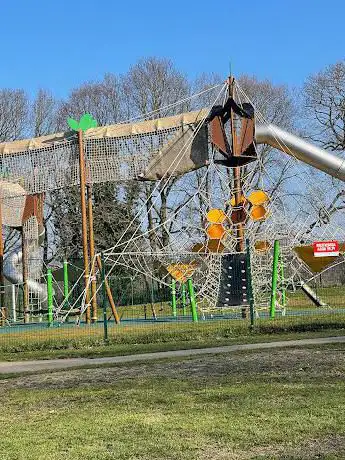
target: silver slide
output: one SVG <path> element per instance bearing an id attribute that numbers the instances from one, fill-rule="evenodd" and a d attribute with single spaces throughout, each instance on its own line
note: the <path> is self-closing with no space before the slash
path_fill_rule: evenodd
<path id="1" fill-rule="evenodd" d="M 23 256 L 21 248 L 17 248 L 10 252 L 4 260 L 4 277 L 13 284 L 22 285 L 23 283 L 22 260 Z M 28 258 L 28 272 L 32 278 L 40 277 L 42 270 L 42 261 L 39 248 L 43 241 L 45 233 L 45 231 L 43 227 L 39 235 L 37 243 L 28 244 L 27 248 Z M 47 301 L 47 290 L 46 285 L 38 282 L 28 276 L 27 283 L 30 291 L 36 294 L 42 302 Z"/>
<path id="2" fill-rule="evenodd" d="M 272 124 L 267 125 L 256 125 L 255 138 L 257 144 L 267 144 L 297 158 L 305 163 L 310 165 L 321 171 L 326 173 L 345 182 L 345 160 L 290 133 Z"/>
<path id="3" fill-rule="evenodd" d="M 5 258 L 4 263 L 4 275 L 8 281 L 9 281 L 13 284 L 23 284 L 22 263 L 22 250 L 12 252 Z M 38 283 L 38 282 L 32 279 L 28 278 L 27 283 L 30 291 L 38 295 L 41 301 L 45 301 L 47 297 L 47 290 L 45 284 Z M 35 251 L 29 253 L 29 271 L 32 277 L 40 274 L 41 270 L 41 266 L 34 263 L 37 259 L 37 255 Z"/>

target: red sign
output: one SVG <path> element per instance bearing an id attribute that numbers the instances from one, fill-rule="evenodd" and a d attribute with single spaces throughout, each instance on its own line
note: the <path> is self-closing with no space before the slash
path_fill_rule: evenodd
<path id="1" fill-rule="evenodd" d="M 339 256 L 339 245 L 338 241 L 320 241 L 318 242 L 314 242 L 313 244 L 314 256 L 317 257 L 338 256 Z"/>

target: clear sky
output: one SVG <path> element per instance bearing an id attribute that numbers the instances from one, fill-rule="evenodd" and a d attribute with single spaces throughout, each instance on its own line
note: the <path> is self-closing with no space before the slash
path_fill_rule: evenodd
<path id="1" fill-rule="evenodd" d="M 175 0 L 171 1 L 103 0 L 1 0 L 1 46 L 0 87 L 21 87 L 31 93 L 40 87 L 49 88 L 58 96 L 65 96 L 69 90 L 84 81 L 99 79 L 106 72 L 123 73 L 141 57 L 150 56 L 168 57 L 185 73 L 192 77 L 201 72 L 217 72 L 227 77 L 230 60 L 234 74 L 248 73 L 271 79 L 276 83 L 287 83 L 293 86 L 300 86 L 307 76 L 345 57 L 345 0 L 233 0 L 213 1 Z"/>

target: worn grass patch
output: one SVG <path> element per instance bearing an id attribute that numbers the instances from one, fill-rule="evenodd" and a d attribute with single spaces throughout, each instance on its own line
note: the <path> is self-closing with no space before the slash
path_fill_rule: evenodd
<path id="1" fill-rule="evenodd" d="M 0 414 L 2 433 L 0 458 L 4 460 L 83 459 L 175 459 L 342 459 L 345 455 L 345 359 L 343 345 L 335 345 L 315 348 L 243 352 L 231 355 L 208 356 L 169 360 L 155 363 L 124 365 L 107 368 L 77 370 L 18 377 L 1 381 L 2 406 Z"/>

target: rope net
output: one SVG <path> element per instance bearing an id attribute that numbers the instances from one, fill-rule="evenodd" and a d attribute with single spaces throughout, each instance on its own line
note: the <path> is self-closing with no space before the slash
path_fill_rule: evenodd
<path id="1" fill-rule="evenodd" d="M 224 287 L 224 261 L 226 256 L 245 252 L 238 249 L 240 240 L 246 238 L 251 256 L 251 268 L 254 303 L 257 310 L 270 308 L 272 288 L 273 244 L 276 239 L 280 242 L 280 265 L 285 269 L 278 291 L 278 297 L 282 295 L 282 291 L 294 293 L 302 284 L 314 281 L 317 272 L 301 258 L 298 247 L 310 250 L 313 241 L 332 240 L 344 241 L 344 219 L 338 208 L 337 197 L 341 197 L 342 183 L 323 174 L 304 164 L 293 156 L 287 157 L 257 145 L 257 160 L 241 168 L 241 190 L 236 189 L 234 171 L 221 165 L 217 160 L 217 153 L 208 136 L 209 166 L 187 174 L 173 181 L 169 194 L 166 216 L 150 227 L 147 221 L 147 207 L 139 213 L 141 224 L 136 234 L 126 241 L 120 241 L 105 252 L 107 261 L 110 265 L 109 275 L 120 269 L 150 278 L 167 286 L 171 283 L 171 275 L 182 285 L 190 275 L 193 279 L 199 307 L 204 312 L 241 308 L 249 303 L 248 297 L 237 305 L 220 302 L 220 292 Z M 161 193 L 158 187 L 149 197 L 149 203 L 161 204 Z M 343 254 L 330 260 L 325 269 L 343 264 Z M 241 88 L 237 86 L 242 102 L 251 102 Z M 257 109 L 256 116 L 262 123 L 269 123 Z M 212 211 L 218 211 L 218 218 L 209 217 Z M 171 177 L 167 176 L 160 184 L 170 183 Z M 240 191 L 241 196 L 240 203 L 235 197 Z M 240 236 L 239 227 L 244 237 Z M 241 277 L 240 271 L 236 276 Z"/>
<path id="2" fill-rule="evenodd" d="M 186 101 L 169 109 L 168 117 L 160 118 L 161 112 L 155 113 L 143 121 L 90 129 L 84 135 L 84 148 L 88 183 L 122 182 L 138 180 L 142 205 L 137 205 L 134 218 L 117 242 L 104 252 L 107 269 L 106 278 L 119 276 L 155 282 L 168 288 L 173 280 L 182 285 L 189 279 L 193 280 L 198 306 L 203 313 L 221 309 L 238 309 L 249 304 L 247 274 L 242 268 L 246 246 L 251 256 L 251 271 L 254 302 L 258 311 L 269 307 L 272 287 L 273 244 L 277 239 L 280 243 L 280 264 L 285 270 L 281 281 L 284 291 L 295 291 L 301 284 L 315 279 L 315 272 L 295 248 L 308 247 L 316 240 L 337 240 L 344 243 L 344 218 L 338 210 L 342 192 L 342 183 L 306 166 L 293 156 L 285 156 L 261 146 L 256 146 L 256 159 L 240 167 L 240 188 L 235 176 L 237 169 L 227 167 L 219 159 L 219 151 L 212 142 L 211 127 L 207 120 L 212 107 L 223 104 L 229 88 L 225 85 L 210 90 L 209 108 L 204 109 L 195 97 L 187 108 L 196 110 L 185 113 Z M 0 188 L 6 201 L 4 222 L 10 225 L 22 215 L 11 214 L 11 209 L 24 208 L 20 196 L 43 193 L 79 184 L 78 145 L 75 133 L 63 133 L 32 140 L 0 145 L 0 170 L 4 173 Z M 80 309 L 81 314 L 87 309 L 85 290 L 67 307 L 63 302 L 55 309 L 55 315 L 63 321 L 68 317 L 69 311 Z M 236 85 L 235 92 L 238 104 L 253 103 L 240 86 Z M 238 287 L 244 290 L 236 301 L 230 300 L 234 279 L 239 279 Z M 256 119 L 264 123 L 269 123 L 256 107 Z M 232 137 L 229 128 L 224 135 L 230 145 Z M 240 131 L 239 119 L 235 117 L 234 123 L 235 131 Z M 126 232 L 133 222 L 139 222 L 131 232 Z M 334 265 L 344 262 L 341 256 L 333 261 Z M 39 281 L 38 273 L 33 273 L 34 280 Z M 239 271 L 231 275 L 236 266 Z M 91 268 L 97 266 L 94 259 Z M 26 230 L 33 234 L 34 228 Z"/>

